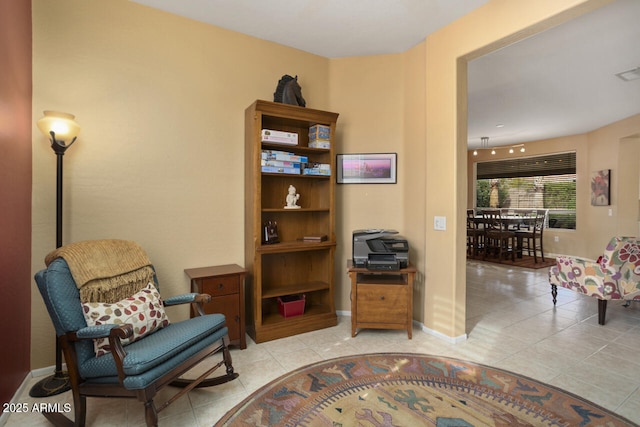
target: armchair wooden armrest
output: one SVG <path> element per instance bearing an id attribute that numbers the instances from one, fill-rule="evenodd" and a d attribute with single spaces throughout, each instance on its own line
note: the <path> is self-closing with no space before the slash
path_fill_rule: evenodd
<path id="1" fill-rule="evenodd" d="M 84 340 L 91 340 L 108 337 L 111 351 L 117 368 L 119 380 L 122 386 L 125 375 L 123 367 L 123 360 L 126 355 L 122 341 L 133 336 L 133 328 L 131 324 L 106 324 L 108 325 L 88 326 L 74 332 L 70 332 L 60 337 L 61 341 L 72 342 L 76 342 Z M 70 375 L 72 377 L 79 378 L 78 367 L 74 362 L 70 362 L 76 360 L 75 347 L 68 345 L 63 347 L 67 361 Z"/>
<path id="2" fill-rule="evenodd" d="M 121 340 L 128 338 L 133 336 L 133 328 L 131 324 L 125 324 L 120 327 L 111 329 L 109 336 L 110 349 L 114 359 L 118 373 L 119 382 L 122 384 L 126 376 L 124 371 L 123 360 L 127 353 L 124 349 Z"/>
<path id="3" fill-rule="evenodd" d="M 120 324 L 106 324 L 104 325 L 98 325 L 88 326 L 81 329 L 72 333 L 69 333 L 70 337 L 70 341 L 77 341 L 85 339 L 89 339 L 108 338 L 110 334 L 113 329 L 129 329 L 124 326 L 131 326 L 127 324 L 124 325 Z M 131 335 L 125 336 L 124 335 L 123 339 L 128 338 L 133 334 L 133 330 L 131 327 Z"/>
<path id="4" fill-rule="evenodd" d="M 172 306 L 182 304 L 189 303 L 193 305 L 196 311 L 200 316 L 205 315 L 204 310 L 203 304 L 211 302 L 211 296 L 207 294 L 193 293 L 189 293 L 166 298 L 163 302 L 165 306 Z"/>

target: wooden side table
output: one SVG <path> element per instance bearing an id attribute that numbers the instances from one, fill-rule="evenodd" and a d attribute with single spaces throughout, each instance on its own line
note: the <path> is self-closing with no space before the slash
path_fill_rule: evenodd
<path id="1" fill-rule="evenodd" d="M 413 286 L 417 270 L 413 266 L 393 271 L 376 271 L 363 268 L 354 268 L 350 259 L 347 264 L 347 271 L 351 280 L 351 307 L 352 337 L 356 336 L 357 328 L 390 329 L 407 329 L 408 339 L 412 339 L 412 326 Z"/>
<path id="2" fill-rule="evenodd" d="M 192 292 L 208 294 L 213 298 L 209 303 L 204 304 L 204 310 L 206 314 L 219 313 L 225 314 L 230 344 L 237 345 L 242 349 L 246 349 L 244 281 L 247 270 L 235 264 L 223 265 L 188 269 L 184 270 L 191 281 Z"/>

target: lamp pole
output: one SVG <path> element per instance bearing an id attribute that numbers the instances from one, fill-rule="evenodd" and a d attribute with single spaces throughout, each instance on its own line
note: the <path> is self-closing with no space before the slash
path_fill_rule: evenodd
<path id="1" fill-rule="evenodd" d="M 38 124 L 42 131 L 49 134 L 52 148 L 56 154 L 57 160 L 56 185 L 56 249 L 62 246 L 63 198 L 63 157 L 65 152 L 75 141 L 77 137 L 73 136 L 69 143 L 65 143 L 64 136 L 56 139 L 56 124 L 51 122 L 49 127 L 47 123 L 41 124 L 49 114 L 53 114 L 54 116 L 61 115 L 63 120 L 71 120 L 75 126 L 75 132 L 79 131 L 79 127 L 73 121 L 73 116 L 63 113 L 56 113 L 45 111 L 45 118 L 41 119 Z M 62 370 L 62 353 L 58 337 L 56 336 L 55 344 L 56 350 L 56 362 L 54 374 L 41 380 L 32 387 L 29 393 L 31 397 L 47 397 L 56 395 L 65 392 L 71 388 L 68 373 Z"/>

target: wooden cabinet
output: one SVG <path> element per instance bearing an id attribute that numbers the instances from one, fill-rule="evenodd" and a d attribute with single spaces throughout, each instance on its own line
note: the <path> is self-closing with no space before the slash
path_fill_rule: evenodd
<path id="1" fill-rule="evenodd" d="M 416 271 L 415 267 L 411 266 L 397 271 L 374 271 L 363 268 L 355 268 L 349 261 L 347 270 L 351 280 L 352 337 L 356 337 L 357 328 L 390 329 L 402 329 L 407 330 L 408 338 L 412 339 L 412 325 L 413 287 Z"/>
<path id="2" fill-rule="evenodd" d="M 249 272 L 247 280 L 248 334 L 258 343 L 336 325 L 337 321 L 334 299 L 334 259 L 336 246 L 334 201 L 335 181 L 335 131 L 338 114 L 301 107 L 258 100 L 245 110 L 245 265 Z M 264 150 L 283 151 L 306 157 L 309 163 L 322 163 L 330 166 L 331 175 L 311 175 L 262 172 L 261 158 Z M 285 318 L 278 311 L 278 297 L 304 293 L 306 301 L 303 315 Z M 330 148 L 314 148 L 309 146 L 309 128 L 318 124 L 330 128 Z M 298 134 L 297 146 L 262 142 L 262 129 Z M 265 243 L 264 226 L 269 221 L 277 224 L 279 243 Z M 300 196 L 297 209 L 285 209 L 289 185 L 294 186 Z M 326 240 L 314 242 L 302 241 L 303 236 L 326 236 Z"/>
<path id="3" fill-rule="evenodd" d="M 206 314 L 219 313 L 225 314 L 230 344 L 239 346 L 242 350 L 246 348 L 245 305 L 244 282 L 246 270 L 235 264 L 188 269 L 184 270 L 191 281 L 192 292 L 211 295 L 212 299 L 209 303 L 204 304 L 204 310 Z"/>

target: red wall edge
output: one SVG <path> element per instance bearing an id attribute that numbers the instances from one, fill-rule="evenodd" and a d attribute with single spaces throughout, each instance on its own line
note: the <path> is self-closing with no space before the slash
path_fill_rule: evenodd
<path id="1" fill-rule="evenodd" d="M 0 0 L 0 56 L 2 63 L 0 74 L 0 302 L 0 335 L 2 339 L 2 350 L 0 354 L 0 402 L 9 402 L 30 370 L 31 310 L 31 212 L 32 176 L 32 16 L 31 1 Z"/>

